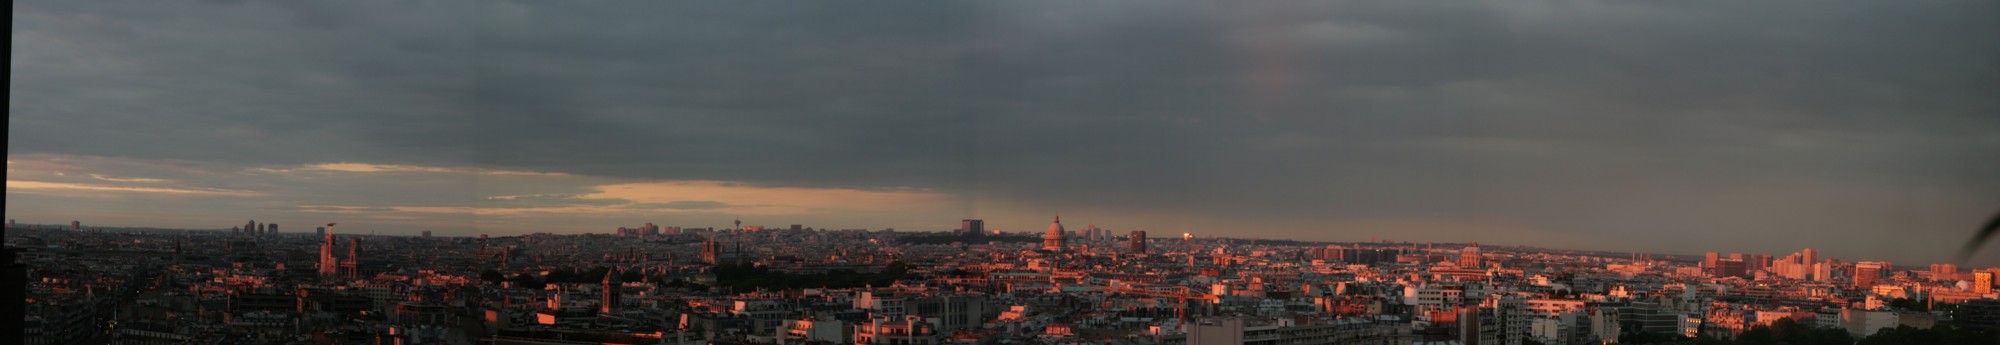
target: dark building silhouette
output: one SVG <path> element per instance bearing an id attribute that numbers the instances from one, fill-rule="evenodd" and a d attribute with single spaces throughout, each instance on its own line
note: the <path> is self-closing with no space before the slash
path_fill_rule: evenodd
<path id="1" fill-rule="evenodd" d="M 24 339 L 24 325 L 26 309 L 26 295 L 28 279 L 26 265 L 18 262 L 15 251 L 0 245 L 0 339 Z M 0 243 L 6 240 L 5 229 L 0 229 Z"/>
<path id="2" fill-rule="evenodd" d="M 1147 252 L 1147 235 L 1145 231 L 1141 230 L 1135 230 L 1130 233 L 1129 237 L 1131 254 L 1143 254 Z"/>
<path id="3" fill-rule="evenodd" d="M 960 231 L 970 236 L 980 236 L 984 235 L 984 222 L 980 219 L 963 219 Z"/>

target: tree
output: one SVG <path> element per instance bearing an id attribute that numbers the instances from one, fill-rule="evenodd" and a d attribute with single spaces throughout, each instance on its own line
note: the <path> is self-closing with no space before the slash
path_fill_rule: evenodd
<path id="1" fill-rule="evenodd" d="M 1861 340 L 1857 345 L 1929 344 L 1948 345 L 1973 344 L 2000 344 L 2000 334 L 1993 330 L 1978 330 L 1960 329 L 1947 324 L 1941 324 L 1929 329 L 1919 329 L 1905 325 L 1894 328 L 1884 329 Z"/>
<path id="2" fill-rule="evenodd" d="M 485 281 L 496 283 L 506 280 L 505 279 L 504 275 L 496 270 L 489 269 L 480 273 L 480 280 Z"/>
<path id="3" fill-rule="evenodd" d="M 524 274 L 518 274 L 506 281 L 513 283 L 514 287 L 518 288 L 533 289 L 542 289 L 546 287 L 546 284 L 532 276 Z"/>
<path id="4" fill-rule="evenodd" d="M 892 277 L 902 277 L 908 274 L 908 265 L 900 261 L 892 261 L 885 266 L 883 272 Z"/>

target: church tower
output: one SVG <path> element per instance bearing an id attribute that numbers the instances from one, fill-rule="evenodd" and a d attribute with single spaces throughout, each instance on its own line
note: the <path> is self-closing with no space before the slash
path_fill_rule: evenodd
<path id="1" fill-rule="evenodd" d="M 620 303 L 622 284 L 620 277 L 621 273 L 621 269 L 613 268 L 607 272 L 606 277 L 602 280 L 603 289 L 601 299 L 600 313 L 608 315 L 613 314 L 616 306 Z"/>

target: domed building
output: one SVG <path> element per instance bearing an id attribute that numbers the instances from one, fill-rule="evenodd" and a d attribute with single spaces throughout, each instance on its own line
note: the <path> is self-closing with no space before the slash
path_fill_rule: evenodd
<path id="1" fill-rule="evenodd" d="M 1060 217 L 1058 213 L 1049 228 L 1048 233 L 1044 235 L 1044 242 L 1043 249 L 1048 251 L 1057 252 L 1065 251 L 1066 247 L 1065 231 L 1060 221 Z"/>

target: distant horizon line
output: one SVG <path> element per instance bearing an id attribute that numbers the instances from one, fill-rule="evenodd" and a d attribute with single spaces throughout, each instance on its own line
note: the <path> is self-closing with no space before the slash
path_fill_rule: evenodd
<path id="1" fill-rule="evenodd" d="M 1273 238 L 1257 238 L 1214 236 L 1196 238 L 1239 240 L 1263 240 L 1290 241 L 1307 243 L 1352 244 L 1455 245 L 1465 246 L 1480 242 L 1475 241 L 1461 242 L 1362 241 L 1332 241 Z M 1559 248 L 1506 244 L 1480 243 L 1479 246 L 1526 248 L 1530 249 L 1611 253 L 1642 254 L 1652 256 L 1684 257 L 1690 259 L 1698 260 L 1706 256 L 1706 252 L 1691 254 L 1632 252 L 1589 249 Z M 214 232 L 230 232 L 231 228 L 191 228 L 112 226 L 104 226 L 88 229 L 133 230 L 168 230 Z M 490 237 L 515 237 L 533 235 L 579 236 L 588 235 L 617 236 L 617 234 L 593 232 L 572 233 L 534 232 L 525 234 L 495 235 Z M 354 235 L 405 237 L 422 237 L 422 233 L 408 234 L 399 231 L 391 234 L 369 233 L 343 233 Z M 955 232 L 959 229 L 944 229 L 940 230 L 923 230 L 895 231 L 901 233 L 928 233 L 949 234 Z M 36 226 L 50 226 L 60 230 L 69 224 L 10 223 L 12 227 Z M 862 228 L 834 229 L 817 228 L 814 230 L 849 231 L 866 231 L 871 232 L 893 230 L 893 228 L 872 229 Z M 448 235 L 432 234 L 433 238 L 477 238 L 479 235 Z M 317 235 L 313 232 L 281 232 L 276 235 Z M 1036 231 L 1009 232 L 1010 233 L 1033 235 Z M 776 228 L 771 230 L 790 230 L 786 228 Z M 1905 266 L 1913 268 L 1922 268 L 1922 266 Z M 701 227 L 697 229 L 707 229 L 713 227 Z"/>

